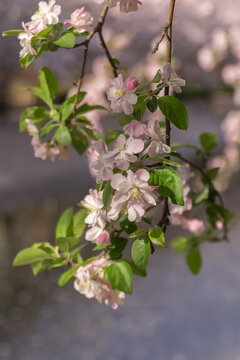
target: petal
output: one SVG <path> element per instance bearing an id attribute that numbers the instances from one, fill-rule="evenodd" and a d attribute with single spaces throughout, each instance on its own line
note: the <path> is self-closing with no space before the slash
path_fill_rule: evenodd
<path id="1" fill-rule="evenodd" d="M 122 182 L 126 181 L 126 177 L 125 177 L 121 174 L 114 174 L 111 180 L 111 187 L 116 190 L 120 189 L 119 188 L 119 186 Z"/>

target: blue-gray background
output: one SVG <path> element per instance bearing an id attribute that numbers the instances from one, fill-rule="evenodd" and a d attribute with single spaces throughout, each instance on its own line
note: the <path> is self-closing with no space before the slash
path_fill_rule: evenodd
<path id="1" fill-rule="evenodd" d="M 28 70 L 21 70 L 18 65 L 18 45 L 16 39 L 1 39 L 0 66 L 0 231 L 0 359 L 7 360 L 152 360 L 240 360 L 240 272 L 239 259 L 240 253 L 239 238 L 240 224 L 236 220 L 230 235 L 230 243 L 203 245 L 203 268 L 199 276 L 193 277 L 186 268 L 184 256 L 175 257 L 171 249 L 158 251 L 151 257 L 147 279 L 136 278 L 134 284 L 134 294 L 126 298 L 125 305 L 116 311 L 92 300 L 88 300 L 74 291 L 71 284 L 63 288 L 57 288 L 56 283 L 59 272 L 43 273 L 34 279 L 29 268 L 12 269 L 11 263 L 17 251 L 38 241 L 53 241 L 54 227 L 61 210 L 80 201 L 90 186 L 86 157 L 79 158 L 73 151 L 69 163 L 44 161 L 34 158 L 28 135 L 18 133 L 18 118 L 23 107 L 33 100 L 21 89 L 34 83 L 37 69 L 44 65 L 50 66 L 61 79 L 62 89 L 71 85 L 79 71 L 81 53 L 59 52 L 57 63 L 53 54 L 44 55 Z M 208 90 L 203 98 L 190 97 L 184 100 L 189 111 L 191 123 L 188 135 L 181 134 L 180 140 L 190 136 L 196 143 L 199 131 L 215 131 L 220 135 L 218 151 L 221 151 L 222 138 L 220 134 L 220 123 L 231 106 L 231 94 L 222 93 L 218 73 L 205 74 L 196 64 L 196 51 L 204 42 L 209 40 L 209 32 L 215 26 L 227 21 L 226 13 L 230 22 L 235 20 L 240 8 L 240 2 L 235 0 L 227 6 L 224 1 L 218 1 L 219 6 L 211 22 L 198 22 L 192 13 L 179 3 L 176 14 L 175 39 L 174 53 L 182 63 L 181 72 L 193 85 L 199 84 Z M 135 25 L 139 32 L 122 59 L 127 64 L 133 63 L 148 51 L 150 42 L 165 22 L 166 12 L 159 14 L 148 8 L 144 13 L 125 15 L 118 21 L 110 17 L 107 26 L 115 31 Z M 23 0 L 0 0 L 0 30 L 19 28 L 22 19 L 27 20 L 37 6 L 37 1 Z M 225 195 L 226 203 L 239 216 L 239 177 L 235 176 Z M 79 0 L 60 1 L 66 15 L 80 5 Z M 172 229 L 167 236 L 169 240 L 178 233 L 179 229 Z M 91 53 L 92 58 L 98 54 L 99 49 L 94 47 Z M 111 127 L 110 123 L 106 119 L 106 127 Z M 90 0 L 81 2 L 90 4 Z"/>

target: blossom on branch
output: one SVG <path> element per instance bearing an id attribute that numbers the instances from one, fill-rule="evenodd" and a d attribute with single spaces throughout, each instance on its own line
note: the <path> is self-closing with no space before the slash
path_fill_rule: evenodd
<path id="1" fill-rule="evenodd" d="M 97 159 L 92 163 L 90 164 L 90 168 L 92 168 L 96 171 L 97 175 L 96 176 L 96 180 L 97 184 L 101 183 L 101 182 L 109 180 L 112 176 L 113 172 L 112 172 L 115 159 L 115 154 L 109 153 L 106 152 L 106 149 L 104 144 L 101 140 L 92 144 L 92 148 L 96 151 L 97 155 Z"/>
<path id="2" fill-rule="evenodd" d="M 111 260 L 104 257 L 95 260 L 88 264 L 84 266 L 80 266 L 76 272 L 75 277 L 74 287 L 79 293 L 84 295 L 88 298 L 95 298 L 100 304 L 104 299 L 105 305 L 110 305 L 113 309 L 117 309 L 118 305 L 122 305 L 125 298 L 125 294 L 119 290 L 113 289 L 112 285 L 104 279 L 104 271 L 106 267 L 112 264 Z"/>
<path id="3" fill-rule="evenodd" d="M 171 147 L 164 143 L 164 140 L 165 134 L 164 130 L 160 128 L 160 125 L 158 120 L 151 119 L 148 123 L 147 128 L 147 132 L 150 138 L 151 138 L 151 142 L 146 151 L 150 157 L 155 157 L 161 153 L 170 153 L 171 151 Z"/>
<path id="4" fill-rule="evenodd" d="M 93 29 L 92 25 L 93 21 L 93 19 L 92 15 L 88 12 L 84 11 L 84 7 L 77 9 L 71 14 L 70 19 L 64 21 L 64 24 L 68 24 L 74 27 L 79 33 L 86 32 L 86 31 L 89 32 Z"/>
<path id="5" fill-rule="evenodd" d="M 32 48 L 31 42 L 33 35 L 27 26 L 28 25 L 23 23 L 25 22 L 22 22 L 22 27 L 23 25 L 24 32 L 21 32 L 18 36 L 19 41 L 20 39 L 20 45 L 22 48 L 19 55 L 20 58 L 24 57 L 28 54 L 35 55 L 33 56 L 37 55 L 37 53 L 33 47 Z"/>
<path id="6" fill-rule="evenodd" d="M 162 82 L 169 86 L 172 86 L 174 91 L 178 93 L 181 93 L 182 91 L 181 87 L 184 86 L 185 86 L 185 80 L 180 78 L 172 68 L 170 63 L 166 63 L 163 67 L 163 72 L 160 71 L 162 76 Z"/>
<path id="7" fill-rule="evenodd" d="M 81 203 L 87 210 L 88 208 L 88 215 L 85 220 L 85 223 L 91 226 L 95 226 L 98 225 L 101 227 L 105 227 L 105 223 L 107 219 L 102 199 L 103 191 L 99 192 L 96 190 L 90 189 L 88 194 Z"/>
<path id="8" fill-rule="evenodd" d="M 139 222 L 144 214 L 146 209 L 148 205 L 156 205 L 156 201 L 154 196 L 152 192 L 155 188 L 148 184 L 149 177 L 149 173 L 143 169 L 138 169 L 135 174 L 130 170 L 127 171 L 127 177 L 121 174 L 114 174 L 111 180 L 111 184 L 112 188 L 116 190 L 116 192 L 112 199 L 111 208 L 108 214 L 109 218 L 113 220 L 117 220 L 120 213 L 128 215 L 129 221 L 134 221 Z"/>
<path id="9" fill-rule="evenodd" d="M 108 99 L 111 103 L 111 107 L 113 111 L 119 113 L 119 112 L 123 112 L 128 115 L 132 113 L 133 113 L 133 105 L 137 103 L 137 95 L 133 92 L 135 91 L 138 84 L 136 78 L 133 82 L 133 78 L 127 78 L 124 82 L 123 79 L 122 74 L 119 74 L 117 78 L 111 80 L 111 86 L 107 91 L 107 95 Z"/>
<path id="10" fill-rule="evenodd" d="M 41 31 L 45 29 L 50 25 L 58 24 L 59 20 L 59 16 L 61 13 L 61 7 L 60 5 L 56 5 L 56 1 L 54 0 L 49 0 L 49 2 L 41 1 L 39 3 L 39 8 L 31 18 L 31 22 L 26 23 L 28 24 L 29 29 L 33 34 L 37 34 Z"/>

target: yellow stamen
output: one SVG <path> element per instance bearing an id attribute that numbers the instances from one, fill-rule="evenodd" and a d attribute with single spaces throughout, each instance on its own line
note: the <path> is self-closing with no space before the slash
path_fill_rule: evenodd
<path id="1" fill-rule="evenodd" d="M 116 90 L 115 94 L 117 98 L 119 98 L 123 96 L 124 94 L 125 96 L 125 91 L 121 90 Z"/>

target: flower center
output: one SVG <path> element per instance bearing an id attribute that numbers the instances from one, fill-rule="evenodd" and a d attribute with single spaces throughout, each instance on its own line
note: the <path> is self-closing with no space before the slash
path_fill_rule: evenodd
<path id="1" fill-rule="evenodd" d="M 117 98 L 119 98 L 125 95 L 126 92 L 123 90 L 116 90 L 115 94 Z"/>
<path id="2" fill-rule="evenodd" d="M 98 211 L 98 208 L 93 206 L 89 208 L 88 211 L 89 214 L 94 212 Z"/>
<path id="3" fill-rule="evenodd" d="M 132 196 L 132 197 L 136 198 L 137 197 L 141 197 L 141 194 L 138 188 L 137 187 L 133 187 L 130 191 L 130 192 Z"/>
<path id="4" fill-rule="evenodd" d="M 177 74 L 175 73 L 177 72 L 173 72 L 169 77 L 169 81 L 171 81 L 172 82 L 177 80 L 178 78 Z"/>

